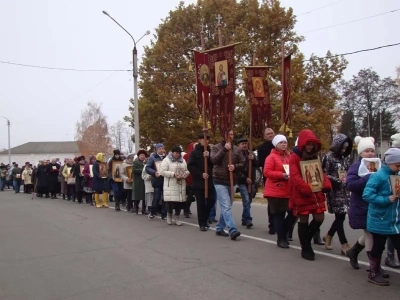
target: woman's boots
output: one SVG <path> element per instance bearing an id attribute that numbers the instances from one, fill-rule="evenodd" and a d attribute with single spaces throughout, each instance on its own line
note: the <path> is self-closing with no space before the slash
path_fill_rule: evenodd
<path id="1" fill-rule="evenodd" d="M 323 237 L 323 241 L 325 242 L 325 248 L 328 250 L 332 250 L 332 236 L 329 236 L 327 233 L 327 235 Z"/>
<path id="2" fill-rule="evenodd" d="M 399 264 L 400 258 L 400 254 L 399 257 L 399 261 L 396 261 L 394 252 L 387 251 L 387 256 L 385 260 L 385 265 L 392 268 L 400 268 L 400 262 Z"/>
<path id="3" fill-rule="evenodd" d="M 352 248 L 347 251 L 347 256 L 350 260 L 350 262 L 351 266 L 355 269 L 359 269 L 358 256 L 358 254 L 366 247 L 358 243 L 358 241 L 357 241 Z"/>
<path id="4" fill-rule="evenodd" d="M 315 233 L 313 238 L 314 244 L 319 245 L 325 245 L 324 241 L 321 238 L 320 234 L 320 230 L 319 227 L 316 233 Z"/>
<path id="5" fill-rule="evenodd" d="M 298 233 L 301 246 L 302 250 L 301 251 L 301 256 L 305 259 L 311 261 L 315 260 L 315 254 L 312 248 L 311 244 L 311 240 L 312 236 L 310 238 L 309 224 L 307 223 L 298 223 Z"/>
<path id="6" fill-rule="evenodd" d="M 382 276 L 381 271 L 381 259 L 377 259 L 370 257 L 369 256 L 370 266 L 370 271 L 368 275 L 368 282 L 381 286 L 387 286 L 389 285 L 389 281 Z"/>

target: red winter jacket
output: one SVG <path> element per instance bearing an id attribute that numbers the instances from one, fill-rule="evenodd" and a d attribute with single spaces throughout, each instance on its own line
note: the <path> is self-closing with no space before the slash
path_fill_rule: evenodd
<path id="1" fill-rule="evenodd" d="M 289 162 L 290 177 L 289 182 L 289 206 L 293 211 L 295 215 L 308 212 L 310 213 L 314 210 L 325 210 L 325 194 L 322 192 L 317 192 L 313 193 L 310 186 L 303 180 L 300 167 L 300 163 L 303 149 L 308 142 L 314 142 L 317 146 L 319 152 L 321 148 L 321 143 L 319 140 L 311 130 L 303 130 L 299 133 L 298 146 L 294 148 L 294 153 L 290 155 Z M 323 190 L 326 192 L 332 189 L 331 183 L 327 176 L 323 173 Z"/>
<path id="2" fill-rule="evenodd" d="M 267 178 L 264 189 L 263 195 L 264 197 L 285 198 L 289 198 L 289 188 L 288 181 L 284 177 L 285 171 L 283 165 L 286 164 L 288 165 L 289 163 L 290 152 L 286 150 L 287 151 L 280 151 L 274 148 L 266 159 L 263 170 L 263 174 L 265 178 Z"/>

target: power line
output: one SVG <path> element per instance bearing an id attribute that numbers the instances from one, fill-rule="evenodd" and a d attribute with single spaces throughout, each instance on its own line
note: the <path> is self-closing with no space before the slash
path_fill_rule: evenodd
<path id="1" fill-rule="evenodd" d="M 342 56 L 352 55 L 355 54 L 365 52 L 373 51 L 381 49 L 390 47 L 399 46 L 400 44 L 400 43 L 394 43 L 396 44 L 391 44 L 380 46 L 374 48 L 364 49 L 346 53 L 334 55 L 322 57 L 315 57 L 307 60 L 303 60 L 303 62 L 312 61 L 320 59 L 331 58 Z"/>
<path id="2" fill-rule="evenodd" d="M 331 3 L 318 8 L 316 8 L 311 10 L 297 15 L 297 17 L 301 16 L 317 11 L 322 9 L 333 5 L 343 1 L 344 0 L 338 0 L 340 1 L 333 2 Z"/>
<path id="3" fill-rule="evenodd" d="M 331 28 L 340 26 L 365 20 L 388 14 L 400 11 L 400 9 L 396 9 L 394 10 L 393 10 L 370 16 L 369 16 L 362 18 L 349 21 L 342 23 L 331 25 L 326 27 L 318 28 L 303 32 L 304 33 L 299 33 L 302 34 L 309 33 Z"/>
<path id="4" fill-rule="evenodd" d="M 114 69 L 80 69 L 70 68 L 52 67 L 42 66 L 27 64 L 18 63 L 6 61 L 0 61 L 0 63 L 5 64 L 19 66 L 26 67 L 43 69 L 52 70 L 68 71 L 87 72 L 132 72 L 132 70 Z"/>

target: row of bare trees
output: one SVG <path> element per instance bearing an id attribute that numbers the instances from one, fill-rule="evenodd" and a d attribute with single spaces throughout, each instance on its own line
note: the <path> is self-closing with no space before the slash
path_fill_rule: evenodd
<path id="1" fill-rule="evenodd" d="M 109 127 L 107 122 L 107 118 L 101 110 L 101 105 L 93 101 L 89 101 L 81 113 L 80 119 L 76 124 L 75 140 L 78 142 L 80 153 L 87 156 L 96 154 L 100 152 L 110 154 L 114 148 L 120 149 L 124 153 L 131 153 L 134 147 L 133 140 L 133 129 L 127 126 L 125 122 L 119 121 Z"/>

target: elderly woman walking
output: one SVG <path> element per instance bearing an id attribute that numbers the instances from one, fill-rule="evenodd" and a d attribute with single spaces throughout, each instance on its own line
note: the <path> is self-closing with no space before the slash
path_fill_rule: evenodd
<path id="1" fill-rule="evenodd" d="M 133 213 L 134 211 L 137 215 L 139 211 L 139 204 L 142 200 L 142 214 L 145 214 L 146 207 L 145 198 L 145 185 L 144 181 L 142 177 L 142 173 L 146 163 L 147 152 L 144 150 L 139 150 L 137 154 L 137 158 L 133 162 L 133 185 L 134 187 L 132 192 L 133 206 Z"/>
<path id="2" fill-rule="evenodd" d="M 189 174 L 186 163 L 181 154 L 182 150 L 179 146 L 175 146 L 167 156 L 162 162 L 160 168 L 160 175 L 164 177 L 164 200 L 167 204 L 167 224 L 170 225 L 174 224 L 180 226 L 183 224 L 180 221 L 180 212 L 183 207 L 182 203 L 186 201 L 186 181 L 185 179 Z M 175 211 L 175 217 L 172 216 L 174 209 Z"/>

